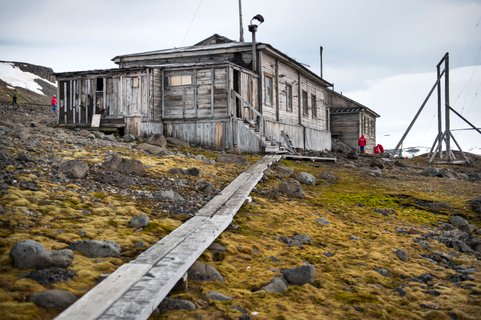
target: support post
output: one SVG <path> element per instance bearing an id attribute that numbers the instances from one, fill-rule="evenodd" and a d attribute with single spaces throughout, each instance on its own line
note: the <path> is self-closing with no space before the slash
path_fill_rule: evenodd
<path id="1" fill-rule="evenodd" d="M 451 154 L 451 148 L 450 141 L 451 137 L 450 128 L 450 121 L 449 98 L 449 55 L 450 54 L 446 53 L 444 58 L 445 64 L 445 117 L 446 139 L 446 153 L 447 159 L 448 161 L 453 160 Z"/>

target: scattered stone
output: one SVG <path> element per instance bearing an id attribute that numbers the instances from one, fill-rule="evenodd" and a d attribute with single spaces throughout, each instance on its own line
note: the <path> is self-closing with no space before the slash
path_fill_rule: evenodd
<path id="1" fill-rule="evenodd" d="M 232 297 L 226 295 L 219 292 L 213 291 L 209 291 L 206 296 L 208 299 L 222 301 L 228 301 L 232 300 Z"/>
<path id="2" fill-rule="evenodd" d="M 338 179 L 336 175 L 332 173 L 326 172 L 324 172 L 319 175 L 319 177 L 320 179 L 331 182 L 336 182 Z"/>
<path id="3" fill-rule="evenodd" d="M 404 289 L 400 287 L 395 287 L 397 288 L 393 289 L 393 292 L 397 294 L 401 297 L 407 296 L 406 295 L 406 293 Z"/>
<path id="4" fill-rule="evenodd" d="M 376 177 L 381 177 L 382 175 L 382 170 L 376 167 L 372 170 L 368 172 L 369 176 Z"/>
<path id="5" fill-rule="evenodd" d="M 474 278 L 473 278 L 467 274 L 459 273 L 455 273 L 457 274 L 453 274 L 447 277 L 447 280 L 454 283 L 457 283 L 469 280 L 474 280 Z"/>
<path id="6" fill-rule="evenodd" d="M 407 234 L 408 233 L 408 229 L 407 229 L 403 227 L 396 227 L 396 232 L 404 234 Z"/>
<path id="7" fill-rule="evenodd" d="M 130 134 L 125 134 L 123 137 L 123 141 L 126 142 L 133 142 L 137 139 L 136 138 L 134 135 Z"/>
<path id="8" fill-rule="evenodd" d="M 167 140 L 166 139 L 162 134 L 158 133 L 157 133 L 150 136 L 146 139 L 146 142 L 151 145 L 157 146 L 162 148 L 166 148 L 167 144 Z"/>
<path id="9" fill-rule="evenodd" d="M 81 240 L 70 244 L 69 248 L 78 251 L 85 256 L 93 258 L 98 257 L 116 257 L 120 255 L 121 250 L 119 246 L 116 242 L 108 240 Z"/>
<path id="10" fill-rule="evenodd" d="M 429 283 L 433 281 L 434 277 L 432 274 L 426 273 L 421 274 L 417 279 L 421 282 L 428 283 Z"/>
<path id="11" fill-rule="evenodd" d="M 95 137 L 95 138 L 99 139 L 103 139 L 105 136 L 106 135 L 102 132 L 98 131 L 93 131 L 92 133 Z"/>
<path id="12" fill-rule="evenodd" d="M 287 244 L 289 247 L 294 246 L 301 248 L 303 248 L 304 243 L 305 244 L 311 244 L 311 237 L 305 234 L 296 234 L 292 237 L 280 236 L 277 239 Z"/>
<path id="13" fill-rule="evenodd" d="M 376 167 L 380 169 L 384 169 L 384 165 L 383 161 L 379 158 L 375 157 L 373 157 L 370 164 L 370 167 Z"/>
<path id="14" fill-rule="evenodd" d="M 22 162 L 35 162 L 33 158 L 31 158 L 28 154 L 24 153 L 19 153 L 17 156 L 16 160 Z"/>
<path id="15" fill-rule="evenodd" d="M 226 252 L 227 249 L 221 244 L 217 242 L 213 242 L 208 248 L 208 250 L 215 252 Z"/>
<path id="16" fill-rule="evenodd" d="M 218 193 L 218 191 L 216 187 L 210 182 L 206 180 L 201 180 L 199 181 L 198 181 L 196 186 L 199 191 L 209 194 L 214 194 Z"/>
<path id="17" fill-rule="evenodd" d="M 301 199 L 305 197 L 305 195 L 302 189 L 300 184 L 298 180 L 293 179 L 289 179 L 289 180 L 281 182 L 277 187 L 277 190 L 282 193 L 288 195 L 286 196 L 301 198 Z"/>
<path id="18" fill-rule="evenodd" d="M 277 277 L 273 279 L 272 282 L 261 288 L 263 289 L 260 290 L 264 290 L 268 292 L 277 293 L 282 293 L 288 290 L 288 286 L 286 280 L 282 277 Z"/>
<path id="19" fill-rule="evenodd" d="M 288 283 L 296 285 L 302 285 L 306 283 L 310 283 L 312 284 L 315 280 L 315 266 L 310 264 L 301 266 L 290 269 L 285 269 L 281 271 Z"/>
<path id="20" fill-rule="evenodd" d="M 457 228 L 463 231 L 469 232 L 469 226 L 470 224 L 463 218 L 459 216 L 455 215 L 450 218 L 450 223 Z"/>
<path id="21" fill-rule="evenodd" d="M 104 135 L 103 139 L 107 141 L 111 141 L 112 142 L 116 140 L 116 137 L 112 134 L 108 135 Z"/>
<path id="22" fill-rule="evenodd" d="M 296 173 L 295 177 L 298 181 L 306 185 L 315 185 L 317 181 L 316 182 L 316 178 L 311 174 L 306 172 L 301 172 L 297 174 Z"/>
<path id="23" fill-rule="evenodd" d="M 171 137 L 167 137 L 166 139 L 169 144 L 181 146 L 186 147 L 190 147 L 190 144 L 188 142 L 175 138 Z"/>
<path id="24" fill-rule="evenodd" d="M 481 214 L 481 197 L 478 197 L 469 201 L 469 205 L 471 208 L 471 209 L 480 214 Z"/>
<path id="25" fill-rule="evenodd" d="M 327 251 L 323 253 L 324 256 L 329 257 L 333 257 L 335 254 L 331 252 Z"/>
<path id="26" fill-rule="evenodd" d="M 379 213 L 384 216 L 396 215 L 396 211 L 394 209 L 382 208 L 374 208 L 373 211 L 377 213 Z"/>
<path id="27" fill-rule="evenodd" d="M 294 175 L 294 170 L 288 167 L 283 166 L 279 165 L 275 167 L 276 172 L 282 177 L 290 177 Z"/>
<path id="28" fill-rule="evenodd" d="M 439 291 L 435 290 L 431 289 L 433 290 L 427 290 L 426 293 L 432 296 L 436 297 L 441 295 L 441 293 Z"/>
<path id="29" fill-rule="evenodd" d="M 55 251 L 51 251 L 44 248 L 43 245 L 36 241 L 32 240 L 25 240 L 16 243 L 10 251 L 10 256 L 13 262 L 14 267 L 22 269 L 28 269 L 32 268 L 37 269 L 43 269 L 53 267 L 58 267 L 65 268 L 71 265 L 73 259 L 73 255 L 72 251 L 67 249 Z"/>
<path id="30" fill-rule="evenodd" d="M 184 201 L 184 198 L 176 192 L 172 190 L 163 190 L 155 192 L 154 191 L 153 196 L 154 198 L 162 201 L 173 201 L 177 202 L 180 201 Z"/>
<path id="31" fill-rule="evenodd" d="M 196 177 L 200 177 L 201 175 L 201 170 L 198 168 L 193 168 L 195 167 L 191 168 L 190 168 L 185 171 L 185 174 Z"/>
<path id="32" fill-rule="evenodd" d="M 33 294 L 30 301 L 43 308 L 48 308 L 65 309 L 74 303 L 78 298 L 70 292 L 65 290 L 54 289 L 52 290 L 48 290 Z"/>
<path id="33" fill-rule="evenodd" d="M 422 171 L 421 174 L 421 175 L 431 177 L 441 177 L 443 176 L 441 170 L 437 168 L 432 167 L 428 167 Z"/>
<path id="34" fill-rule="evenodd" d="M 409 256 L 407 252 L 401 249 L 396 249 L 395 253 L 397 257 L 401 260 L 405 262 L 409 261 Z"/>
<path id="35" fill-rule="evenodd" d="M 331 223 L 325 218 L 322 217 L 317 219 L 316 218 L 315 222 L 322 225 L 327 225 Z"/>
<path id="36" fill-rule="evenodd" d="M 88 136 L 92 133 L 90 131 L 82 129 L 82 131 L 81 129 L 78 133 L 80 136 L 85 138 L 90 137 Z"/>
<path id="37" fill-rule="evenodd" d="M 357 152 L 353 151 L 349 152 L 346 156 L 347 159 L 354 160 L 358 160 L 359 158 L 359 154 Z"/>
<path id="38" fill-rule="evenodd" d="M 196 307 L 194 303 L 188 300 L 180 299 L 176 299 L 165 297 L 159 305 L 157 310 L 162 313 L 163 312 L 170 310 L 187 310 L 191 311 L 196 309 Z"/>
<path id="39" fill-rule="evenodd" d="M 244 165 L 248 164 L 248 162 L 243 156 L 234 154 L 224 153 L 222 153 L 217 156 L 216 161 L 222 163 L 231 164 Z"/>
<path id="40" fill-rule="evenodd" d="M 143 177 L 146 173 L 146 170 L 144 166 L 140 160 L 132 159 L 122 159 L 122 161 L 118 167 L 118 170 L 123 173 L 127 174 L 131 174 Z"/>
<path id="41" fill-rule="evenodd" d="M 360 237 L 355 235 L 351 235 L 350 238 L 350 240 L 354 240 L 355 241 L 360 240 Z"/>
<path id="42" fill-rule="evenodd" d="M 143 228 L 147 226 L 150 222 L 150 218 L 145 214 L 143 214 L 132 218 L 129 223 L 129 227 L 135 228 L 135 229 L 139 228 Z"/>
<path id="43" fill-rule="evenodd" d="M 196 261 L 190 268 L 188 271 L 188 276 L 190 280 L 199 281 L 224 281 L 224 279 L 220 273 L 212 266 L 200 261 Z"/>
<path id="44" fill-rule="evenodd" d="M 158 155 L 162 153 L 162 152 L 166 149 L 161 147 L 146 143 L 141 143 L 134 147 L 136 149 L 145 151 L 153 155 Z"/>
<path id="45" fill-rule="evenodd" d="M 73 271 L 57 267 L 48 268 L 39 270 L 34 270 L 28 273 L 26 277 L 34 280 L 38 282 L 43 285 L 48 285 L 53 283 L 62 282 L 70 280 L 75 276 L 75 272 Z"/>
<path id="46" fill-rule="evenodd" d="M 83 179 L 87 174 L 89 170 L 89 166 L 88 165 L 85 161 L 79 160 L 69 160 L 62 164 L 59 168 L 59 172 L 61 172 L 67 176 L 68 178 L 77 179 Z"/>
<path id="47" fill-rule="evenodd" d="M 377 267 L 377 268 L 373 269 L 380 274 L 385 277 L 389 277 L 391 276 L 391 272 L 388 270 L 384 268 Z"/>

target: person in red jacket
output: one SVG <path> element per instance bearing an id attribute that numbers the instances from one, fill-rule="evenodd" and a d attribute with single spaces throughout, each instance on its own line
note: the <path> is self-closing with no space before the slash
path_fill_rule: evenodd
<path id="1" fill-rule="evenodd" d="M 57 111 L 56 113 L 57 110 L 57 98 L 55 94 L 54 94 L 51 99 L 52 110 L 53 110 L 56 115 Z"/>
<path id="2" fill-rule="evenodd" d="M 361 136 L 358 140 L 358 144 L 360 149 L 360 153 L 364 154 L 365 153 L 365 149 L 364 151 L 367 142 L 365 137 L 363 136 L 365 135 L 361 135 Z"/>

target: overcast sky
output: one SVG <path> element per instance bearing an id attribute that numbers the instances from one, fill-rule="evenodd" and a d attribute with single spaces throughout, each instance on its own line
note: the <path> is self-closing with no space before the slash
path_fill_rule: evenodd
<path id="1" fill-rule="evenodd" d="M 255 0 L 242 0 L 244 33 L 245 40 L 250 41 L 251 34 L 246 30 L 250 20 L 257 12 L 264 16 L 265 22 L 258 28 L 257 41 L 269 43 L 319 73 L 319 46 L 324 46 L 324 78 L 335 85 L 336 91 L 356 93 L 356 97 L 364 97 L 362 103 L 373 103 L 369 93 L 375 84 L 404 75 L 423 74 L 433 71 L 445 52 L 450 52 L 452 68 L 481 65 L 481 0 Z M 117 55 L 191 45 L 215 33 L 239 40 L 238 0 L 4 0 L 0 0 L 0 60 L 22 61 L 51 67 L 57 72 L 117 67 L 109 60 Z M 470 86 L 479 89 L 481 85 L 480 71 L 474 71 Z M 387 101 L 378 102 L 369 106 L 382 115 Z M 417 110 L 424 97 L 415 97 Z M 422 91 L 425 96 L 432 84 Z"/>

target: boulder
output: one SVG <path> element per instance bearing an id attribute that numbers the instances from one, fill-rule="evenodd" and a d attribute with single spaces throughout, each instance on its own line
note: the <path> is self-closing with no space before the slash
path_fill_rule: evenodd
<path id="1" fill-rule="evenodd" d="M 186 147 L 190 147 L 190 144 L 187 142 L 176 138 L 170 137 L 169 137 L 166 139 L 169 144 L 181 146 Z"/>
<path id="2" fill-rule="evenodd" d="M 282 274 L 289 284 L 302 285 L 308 283 L 313 283 L 315 280 L 315 266 L 310 264 L 305 265 L 289 269 L 282 270 Z"/>
<path id="3" fill-rule="evenodd" d="M 31 296 L 30 301 L 43 308 L 48 308 L 65 309 L 74 303 L 78 298 L 70 292 L 65 290 L 54 289 L 52 290 L 48 290 L 36 293 Z"/>
<path id="4" fill-rule="evenodd" d="M 297 180 L 303 184 L 308 185 L 315 185 L 316 183 L 316 179 L 312 174 L 305 172 L 300 172 L 295 175 L 296 180 Z"/>
<path id="5" fill-rule="evenodd" d="M 391 276 L 391 272 L 388 270 L 384 268 L 382 268 L 377 267 L 377 268 L 373 269 L 381 275 L 385 277 L 389 277 Z"/>
<path id="6" fill-rule="evenodd" d="M 103 139 L 105 136 L 106 135 L 102 132 L 98 131 L 93 131 L 92 133 L 95 137 L 95 138 L 99 139 Z"/>
<path id="7" fill-rule="evenodd" d="M 477 212 L 477 213 L 481 214 L 481 197 L 478 197 L 469 201 L 469 205 L 473 211 Z"/>
<path id="8" fill-rule="evenodd" d="M 431 167 L 426 167 L 421 173 L 421 175 L 431 177 L 441 177 L 443 176 L 441 170 L 437 168 Z"/>
<path id="9" fill-rule="evenodd" d="M 277 293 L 282 293 L 288 290 L 288 285 L 286 281 L 283 277 L 277 277 L 273 279 L 272 282 L 261 288 L 263 289 L 260 290 L 264 290 L 268 292 Z"/>
<path id="10" fill-rule="evenodd" d="M 87 130 L 82 129 L 84 130 L 80 130 L 78 134 L 82 137 L 86 138 L 90 136 L 91 132 Z"/>
<path id="11" fill-rule="evenodd" d="M 290 177 L 294 175 L 294 170 L 288 167 L 283 166 L 279 165 L 275 167 L 275 171 L 282 177 Z"/>
<path id="12" fill-rule="evenodd" d="M 126 142 L 133 142 L 137 139 L 136 138 L 134 135 L 130 134 L 125 134 L 123 137 L 123 141 Z"/>
<path id="13" fill-rule="evenodd" d="M 194 303 L 188 300 L 180 299 L 176 299 L 165 297 L 159 305 L 157 310 L 162 313 L 168 310 L 187 310 L 191 311 L 196 309 L 196 307 Z"/>
<path id="14" fill-rule="evenodd" d="M 335 174 L 328 172 L 322 172 L 319 176 L 320 179 L 323 180 L 330 182 L 334 182 L 338 180 L 337 176 Z"/>
<path id="15" fill-rule="evenodd" d="M 222 153 L 217 156 L 216 161 L 221 163 L 232 164 L 243 165 L 248 164 L 248 162 L 243 156 L 234 154 Z"/>
<path id="16" fill-rule="evenodd" d="M 210 182 L 206 180 L 201 180 L 197 182 L 196 187 L 199 191 L 209 194 L 214 194 L 218 192 L 217 188 Z"/>
<path id="17" fill-rule="evenodd" d="M 376 167 L 380 169 L 384 169 L 384 165 L 383 161 L 379 158 L 375 157 L 373 157 L 370 164 L 370 167 Z"/>
<path id="18" fill-rule="evenodd" d="M 119 246 L 116 242 L 107 240 L 81 240 L 70 244 L 70 249 L 78 251 L 85 256 L 93 258 L 100 257 L 116 257 L 120 255 L 121 250 Z"/>
<path id="19" fill-rule="evenodd" d="M 12 260 L 14 267 L 22 269 L 28 269 L 32 268 L 37 269 L 43 269 L 53 267 L 60 267 L 64 268 L 70 266 L 73 259 L 73 255 L 72 251 L 67 249 L 56 251 L 52 251 L 45 249 L 41 243 L 33 240 L 25 240 L 16 243 L 10 251 L 10 257 Z"/>
<path id="20" fill-rule="evenodd" d="M 145 151 L 153 155 L 159 155 L 166 149 L 161 147 L 146 143 L 142 143 L 135 146 L 135 149 L 137 149 Z"/>
<path id="21" fill-rule="evenodd" d="M 184 201 L 184 199 L 181 195 L 176 192 L 172 190 L 162 190 L 160 191 L 154 192 L 153 195 L 154 198 L 163 201 L 176 201 L 176 202 L 180 201 Z"/>
<path id="22" fill-rule="evenodd" d="M 190 280 L 199 281 L 224 281 L 223 277 L 214 267 L 210 265 L 200 261 L 196 261 L 190 268 L 188 271 L 188 276 Z"/>
<path id="23" fill-rule="evenodd" d="M 396 249 L 395 253 L 396 255 L 400 260 L 405 262 L 409 261 L 409 257 L 408 253 L 404 250 L 400 249 Z"/>
<path id="24" fill-rule="evenodd" d="M 277 190 L 282 193 L 290 197 L 303 198 L 305 197 L 305 195 L 300 184 L 300 182 L 294 179 L 290 179 L 282 182 L 277 186 Z"/>
<path id="25" fill-rule="evenodd" d="M 62 282 L 70 280 L 75 276 L 75 272 L 67 269 L 56 267 L 52 267 L 50 268 L 38 270 L 34 270 L 28 273 L 26 277 L 34 280 L 38 282 L 43 285 L 48 285 L 53 283 Z"/>
<path id="26" fill-rule="evenodd" d="M 112 142 L 116 140 L 116 137 L 112 134 L 108 135 L 104 135 L 103 140 L 110 141 Z"/>
<path id="27" fill-rule="evenodd" d="M 59 172 L 64 173 L 68 178 L 75 179 L 80 179 L 84 178 L 87 174 L 89 170 L 89 166 L 88 165 L 85 161 L 79 160 L 69 160 L 60 165 L 59 170 Z"/>
<path id="28" fill-rule="evenodd" d="M 455 215 L 455 216 L 450 217 L 450 223 L 457 228 L 463 231 L 469 232 L 470 227 L 469 229 L 470 224 L 463 218 L 459 216 Z"/>
<path id="29" fill-rule="evenodd" d="M 166 148 L 167 144 L 166 138 L 161 134 L 159 133 L 157 133 L 147 137 L 146 142 L 149 144 L 157 146 L 162 148 Z"/>
<path id="30" fill-rule="evenodd" d="M 143 214 L 132 218 L 129 223 L 129 227 L 135 228 L 135 229 L 139 228 L 143 228 L 147 226 L 150 222 L 150 218 L 145 214 Z"/>
<path id="31" fill-rule="evenodd" d="M 224 301 L 228 301 L 232 300 L 232 297 L 226 295 L 219 292 L 213 291 L 209 291 L 206 295 L 207 298 L 213 300 Z"/>
<path id="32" fill-rule="evenodd" d="M 144 166 L 140 160 L 132 159 L 122 159 L 122 161 L 118 167 L 118 170 L 123 173 L 127 174 L 131 174 L 139 176 L 143 176 L 146 174 L 146 170 Z"/>

